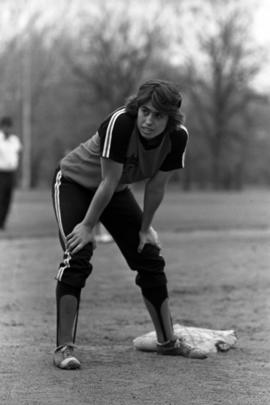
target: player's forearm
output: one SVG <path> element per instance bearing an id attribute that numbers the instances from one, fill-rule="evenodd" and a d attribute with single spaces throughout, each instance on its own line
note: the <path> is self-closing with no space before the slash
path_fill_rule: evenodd
<path id="1" fill-rule="evenodd" d="M 150 227 L 152 223 L 155 214 L 163 199 L 164 195 L 164 188 L 154 188 L 150 186 L 152 185 L 146 185 L 145 189 L 144 198 L 143 216 L 141 228 L 141 231 L 147 231 Z"/>
<path id="2" fill-rule="evenodd" d="M 102 213 L 110 201 L 114 192 L 117 186 L 105 180 L 102 180 L 93 198 L 86 214 L 82 222 L 88 227 L 92 229 L 97 224 Z"/>

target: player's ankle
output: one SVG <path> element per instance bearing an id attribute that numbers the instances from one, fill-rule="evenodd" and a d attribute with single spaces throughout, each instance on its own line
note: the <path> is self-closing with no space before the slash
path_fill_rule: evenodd
<path id="1" fill-rule="evenodd" d="M 70 346 L 72 347 L 74 346 L 74 342 L 72 340 L 68 339 L 62 339 L 64 340 L 59 340 L 59 342 L 57 344 L 57 348 L 66 346 Z"/>

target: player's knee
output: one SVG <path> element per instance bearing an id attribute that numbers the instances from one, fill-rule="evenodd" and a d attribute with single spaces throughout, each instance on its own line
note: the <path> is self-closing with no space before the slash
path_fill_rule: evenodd
<path id="1" fill-rule="evenodd" d="M 76 288 L 83 288 L 85 285 L 87 279 L 91 273 L 92 271 L 92 265 L 89 263 L 83 265 L 80 262 L 80 266 L 74 266 L 67 268 L 61 268 L 61 266 L 60 266 L 56 279 L 60 282 L 62 282 L 75 287 Z"/>
<path id="2" fill-rule="evenodd" d="M 131 256 L 129 261 L 128 262 L 132 270 L 143 271 L 163 271 L 163 270 L 165 266 L 165 261 L 163 257 L 160 253 L 160 249 L 157 246 L 149 244 L 146 244 L 143 249 L 141 253 L 137 253 L 137 251 L 135 255 Z"/>
<path id="3" fill-rule="evenodd" d="M 141 287 L 145 287 L 147 288 L 155 286 L 161 286 L 167 284 L 167 279 L 165 273 L 164 274 L 165 261 L 163 257 L 160 253 L 160 250 L 156 245 L 146 244 L 142 252 L 137 254 L 129 263 L 131 269 L 137 271 L 136 284 Z"/>
<path id="4" fill-rule="evenodd" d="M 90 261 L 92 254 L 92 250 L 88 248 L 87 250 L 86 248 L 81 250 L 81 251 L 74 255 L 70 255 L 67 251 L 64 253 L 64 257 L 62 263 L 60 264 L 58 272 L 56 278 L 59 282 L 62 282 L 68 285 L 73 286 L 76 288 L 83 288 L 85 285 L 87 279 L 92 271 L 92 266 Z"/>

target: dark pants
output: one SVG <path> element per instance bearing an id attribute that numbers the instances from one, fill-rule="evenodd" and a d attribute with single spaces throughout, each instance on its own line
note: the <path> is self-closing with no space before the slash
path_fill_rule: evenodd
<path id="1" fill-rule="evenodd" d="M 146 244 L 142 252 L 138 254 L 137 250 L 139 243 L 139 234 L 142 218 L 142 211 L 135 199 L 132 193 L 128 188 L 123 191 L 116 192 L 100 217 L 100 221 L 110 233 L 126 260 L 131 269 L 137 271 L 136 283 L 142 288 L 146 288 L 162 286 L 167 283 L 166 277 L 164 271 L 165 262 L 158 247 L 150 244 Z M 63 260 L 59 267 L 57 276 L 57 280 L 69 285 L 80 288 L 84 287 L 86 279 L 90 274 L 92 270 L 92 266 L 90 262 L 93 252 L 92 244 L 87 245 L 77 253 L 71 256 L 65 247 L 65 238 L 73 229 L 76 224 L 82 221 L 96 190 L 90 190 L 64 178 L 59 170 L 54 178 L 53 187 L 53 199 L 56 216 L 59 228 L 60 239 L 64 252 Z"/>
<path id="2" fill-rule="evenodd" d="M 15 176 L 13 171 L 11 172 L 0 171 L 0 228 L 4 228 L 7 217 L 9 210 L 12 198 L 13 191 L 15 182 L 14 179 Z"/>

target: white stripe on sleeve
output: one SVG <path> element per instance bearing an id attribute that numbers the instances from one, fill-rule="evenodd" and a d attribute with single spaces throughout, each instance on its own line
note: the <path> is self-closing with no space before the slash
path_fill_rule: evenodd
<path id="1" fill-rule="evenodd" d="M 186 144 L 185 149 L 182 155 L 182 168 L 185 168 L 185 162 L 186 150 L 189 137 L 189 134 L 187 128 L 183 125 L 181 123 L 180 127 L 186 132 L 187 136 L 187 140 Z"/>
<path id="2" fill-rule="evenodd" d="M 101 156 L 109 159 L 111 146 L 112 139 L 112 135 L 114 127 L 116 120 L 119 116 L 125 112 L 125 108 L 122 109 L 117 111 L 112 115 L 112 116 L 109 122 L 106 133 L 105 138 L 105 140 Z"/>

